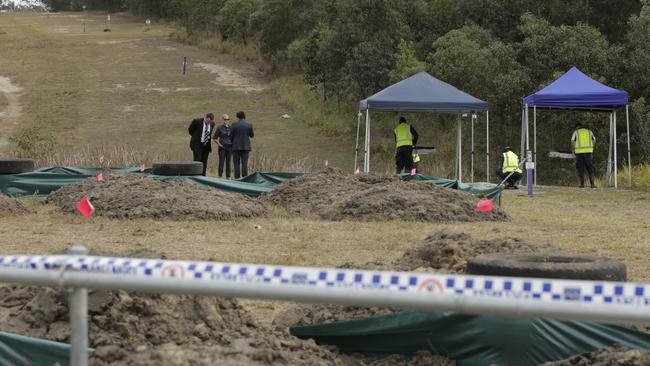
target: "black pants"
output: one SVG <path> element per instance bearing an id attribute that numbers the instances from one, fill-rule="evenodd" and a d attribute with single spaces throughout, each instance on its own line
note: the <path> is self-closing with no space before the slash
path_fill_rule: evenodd
<path id="1" fill-rule="evenodd" d="M 596 186 L 595 185 L 594 178 L 594 171 L 592 157 L 592 153 L 585 153 L 581 154 L 575 154 L 576 158 L 576 168 L 578 172 L 580 182 L 580 186 L 583 187 L 584 185 L 584 179 L 585 171 L 588 173 L 590 182 L 592 187 Z"/>
<path id="2" fill-rule="evenodd" d="M 413 160 L 412 151 L 413 151 L 412 147 L 401 147 L 397 149 L 395 157 L 396 165 L 396 174 L 401 174 L 403 169 L 405 172 L 409 173 L 413 166 Z"/>
<path id="3" fill-rule="evenodd" d="M 203 171 L 202 175 L 205 176 L 206 174 L 207 163 L 210 152 L 208 149 L 202 148 L 204 149 L 199 149 L 193 150 L 193 160 L 195 161 L 199 161 L 203 163 Z"/>
<path id="4" fill-rule="evenodd" d="M 235 179 L 239 179 L 240 177 L 248 175 L 248 163 L 249 155 L 250 151 L 244 150 L 233 150 L 232 153 L 233 157 L 234 169 L 234 173 Z"/>
<path id="5" fill-rule="evenodd" d="M 232 149 L 228 146 L 224 147 L 219 147 L 218 152 L 219 156 L 218 171 L 218 176 L 222 178 L 224 171 L 225 166 L 226 177 L 229 178 L 231 177 L 231 171 Z"/>
<path id="6" fill-rule="evenodd" d="M 516 172 L 514 172 L 508 179 L 506 182 L 510 187 L 515 187 L 518 181 L 519 182 L 520 181 L 522 177 L 522 173 Z M 511 173 L 509 172 L 497 172 L 498 176 L 503 180 Z"/>

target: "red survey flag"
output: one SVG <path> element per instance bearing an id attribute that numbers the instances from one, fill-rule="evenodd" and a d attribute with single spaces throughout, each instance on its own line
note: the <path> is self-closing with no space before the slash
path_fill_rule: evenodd
<path id="1" fill-rule="evenodd" d="M 140 172 L 144 172 L 145 170 L 145 164 L 142 164 L 140 167 Z"/>
<path id="2" fill-rule="evenodd" d="M 410 174 L 411 176 L 415 176 L 417 174 L 417 170 L 416 168 L 412 168 Z"/>
<path id="3" fill-rule="evenodd" d="M 355 170 L 354 174 L 356 175 L 360 175 L 360 169 L 358 166 Z"/>
<path id="4" fill-rule="evenodd" d="M 100 182 L 105 182 L 105 181 L 104 177 L 103 172 L 100 172 L 96 177 L 97 181 Z"/>
<path id="5" fill-rule="evenodd" d="M 480 199 L 476 206 L 476 212 L 488 212 L 492 211 L 493 207 L 493 200 L 489 199 Z"/>
<path id="6" fill-rule="evenodd" d="M 92 215 L 95 210 L 94 206 L 91 203 L 87 197 L 88 196 L 84 196 L 77 204 L 76 207 L 79 213 L 85 217 L 88 217 Z"/>

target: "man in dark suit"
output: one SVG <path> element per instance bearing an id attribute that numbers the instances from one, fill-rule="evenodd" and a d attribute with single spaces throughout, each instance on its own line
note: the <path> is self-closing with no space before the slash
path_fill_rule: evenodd
<path id="1" fill-rule="evenodd" d="M 248 175 L 248 164 L 249 154 L 251 150 L 251 143 L 250 138 L 254 137 L 253 127 L 246 119 L 245 112 L 241 111 L 236 114 L 238 121 L 232 124 L 231 129 L 232 150 L 233 158 L 235 179 L 238 179 L 242 176 Z"/>
<path id="2" fill-rule="evenodd" d="M 193 157 L 194 161 L 199 161 L 203 163 L 203 176 L 205 176 L 206 172 L 208 157 L 211 151 L 211 144 L 212 134 L 214 130 L 214 117 L 213 113 L 207 113 L 204 118 L 194 118 L 188 128 L 188 131 L 191 136 L 190 147 L 193 153 Z"/>

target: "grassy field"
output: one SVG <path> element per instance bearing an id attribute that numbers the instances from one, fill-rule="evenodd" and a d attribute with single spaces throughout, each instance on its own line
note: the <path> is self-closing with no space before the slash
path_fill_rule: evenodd
<path id="1" fill-rule="evenodd" d="M 34 126 L 54 136 L 59 145 L 56 152 L 59 160 L 74 161 L 75 156 L 92 157 L 104 154 L 121 161 L 147 161 L 165 158 L 190 158 L 186 128 L 190 119 L 208 111 L 233 114 L 239 109 L 247 111 L 256 128 L 255 148 L 257 165 L 279 169 L 291 162 L 299 171 L 328 158 L 332 164 L 351 168 L 353 137 L 329 137 L 319 134 L 320 126 L 310 124 L 306 117 L 283 106 L 267 79 L 253 66 L 230 56 L 167 40 L 172 26 L 155 24 L 148 30 L 134 19 L 120 15 L 112 15 L 112 32 L 103 32 L 105 16 L 100 14 L 42 14 L 0 13 L 0 74 L 22 88 L 20 96 L 21 114 L 13 120 L 0 118 L 0 124 L 15 124 L 15 131 Z M 347 262 L 362 263 L 373 260 L 390 261 L 438 230 L 445 229 L 468 233 L 477 238 L 514 237 L 574 254 L 601 255 L 623 260 L 627 264 L 631 281 L 650 281 L 649 260 L 644 251 L 650 246 L 650 192 L 541 188 L 533 199 L 525 196 L 524 191 L 505 191 L 502 204 L 512 221 L 504 223 L 431 224 L 394 221 L 386 223 L 330 222 L 288 217 L 276 212 L 264 218 L 235 220 L 227 222 L 186 222 L 155 220 L 116 220 L 98 217 L 88 219 L 59 213 L 33 199 L 23 199 L 34 212 L 30 214 L 3 217 L 0 221 L 0 246 L 3 255 L 63 252 L 70 244 L 81 243 L 98 252 L 128 255 L 138 251 L 148 251 L 175 258 L 296 265 L 334 266 Z M 260 309 L 260 313 L 274 311 L 275 305 L 252 301 L 249 306 Z M 187 76 L 180 73 L 181 60 L 185 55 L 189 60 Z M 0 113 L 8 103 L 0 92 Z M 279 118 L 284 112 L 293 115 L 292 120 Z"/>
<path id="2" fill-rule="evenodd" d="M 22 128 L 36 125 L 46 133 L 52 133 L 63 151 L 89 150 L 88 146 L 122 146 L 148 156 L 167 156 L 171 158 L 192 158 L 188 146 L 187 126 L 190 119 L 211 111 L 218 115 L 225 113 L 233 115 L 243 109 L 255 126 L 254 152 L 276 160 L 299 159 L 317 162 L 327 159 L 338 165 L 351 164 L 353 151 L 352 138 L 329 138 L 318 135 L 318 128 L 308 126 L 298 115 L 289 120 L 280 118 L 285 112 L 293 116 L 293 111 L 287 110 L 269 88 L 269 82 L 253 65 L 238 61 L 230 56 L 167 40 L 174 28 L 168 25 L 155 24 L 148 30 L 134 18 L 113 14 L 111 32 L 104 32 L 106 16 L 98 13 L 65 13 L 48 15 L 35 13 L 2 13 L 0 17 L 0 27 L 4 32 L 0 37 L 0 76 L 8 77 L 24 90 L 20 100 L 23 107 L 21 117 L 11 122 Z M 184 56 L 188 59 L 187 75 L 181 75 L 181 63 Z"/>

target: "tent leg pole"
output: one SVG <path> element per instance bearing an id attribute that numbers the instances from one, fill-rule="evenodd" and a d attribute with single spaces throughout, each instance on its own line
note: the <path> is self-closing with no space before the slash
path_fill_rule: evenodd
<path id="1" fill-rule="evenodd" d="M 474 153 L 475 155 L 474 148 L 474 121 L 475 117 L 472 113 L 471 120 L 471 164 L 470 168 L 471 176 L 471 183 L 474 183 Z"/>
<path id="2" fill-rule="evenodd" d="M 610 113 L 609 118 L 609 141 L 607 161 L 607 165 L 605 185 L 606 188 L 609 188 L 611 183 L 612 167 L 612 139 L 613 133 L 612 129 L 613 121 L 613 113 Z"/>
<path id="3" fill-rule="evenodd" d="M 356 137 L 355 144 L 354 165 L 354 172 L 356 172 L 358 161 L 359 143 L 360 127 L 360 123 L 362 114 L 360 110 L 359 111 L 357 117 L 357 122 Z"/>
<path id="4" fill-rule="evenodd" d="M 526 126 L 525 123 L 525 110 L 523 106 L 521 112 L 522 117 L 521 124 L 521 144 L 520 153 L 523 158 L 525 155 L 525 137 L 524 139 Z"/>
<path id="5" fill-rule="evenodd" d="M 369 138 L 369 109 L 366 109 L 366 121 L 365 126 L 364 147 L 364 173 L 368 173 L 369 169 Z"/>
<path id="6" fill-rule="evenodd" d="M 626 105 L 626 113 L 627 141 L 628 173 L 628 188 L 632 190 L 632 168 L 631 159 L 630 138 L 629 117 L 629 105 Z"/>
<path id="7" fill-rule="evenodd" d="M 533 106 L 534 117 L 533 120 L 534 127 L 533 136 L 533 161 L 535 164 L 533 180 L 533 185 L 537 186 L 537 168 L 538 170 L 536 157 L 537 155 L 537 144 L 536 131 L 537 119 L 536 106 Z"/>
<path id="8" fill-rule="evenodd" d="M 486 182 L 490 181 L 490 159 L 489 132 L 489 111 L 486 111 Z"/>
<path id="9" fill-rule="evenodd" d="M 527 104 L 525 106 L 525 114 L 526 126 L 525 130 L 526 134 L 525 138 L 526 152 L 526 161 L 531 163 L 532 159 L 532 154 L 530 150 L 529 127 L 529 108 Z M 528 196 L 531 197 L 533 196 L 533 173 L 531 168 L 530 170 L 530 165 L 526 163 L 526 170 L 527 174 L 526 175 Z"/>
<path id="10" fill-rule="evenodd" d="M 614 167 L 614 187 L 616 191 L 618 188 L 618 182 L 617 177 L 618 179 L 617 164 L 617 113 L 618 112 L 614 111 L 614 121 L 613 126 L 614 134 L 613 149 L 614 153 L 613 157 Z"/>
<path id="11" fill-rule="evenodd" d="M 457 140 L 457 180 L 462 183 L 462 125 L 461 116 L 459 113 L 458 117 Z"/>

